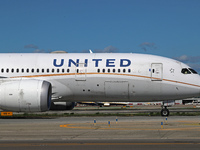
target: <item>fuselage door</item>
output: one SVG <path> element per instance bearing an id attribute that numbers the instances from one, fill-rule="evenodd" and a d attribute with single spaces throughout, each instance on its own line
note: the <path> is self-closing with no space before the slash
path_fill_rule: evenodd
<path id="1" fill-rule="evenodd" d="M 76 65 L 75 76 L 75 80 L 78 81 L 86 81 L 86 77 L 87 67 L 85 67 L 85 63 L 79 63 Z"/>
<path id="2" fill-rule="evenodd" d="M 161 63 L 152 63 L 151 68 L 151 80 L 154 81 L 162 81 L 163 77 L 163 64 Z"/>

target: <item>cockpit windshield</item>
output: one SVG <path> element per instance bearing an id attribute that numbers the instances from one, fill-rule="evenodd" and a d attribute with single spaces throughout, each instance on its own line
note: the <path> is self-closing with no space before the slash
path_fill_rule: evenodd
<path id="1" fill-rule="evenodd" d="M 194 69 L 190 68 L 188 69 L 194 74 L 198 74 Z"/>
<path id="2" fill-rule="evenodd" d="M 181 73 L 186 74 L 191 74 L 191 73 L 187 68 L 183 68 L 181 71 Z"/>
<path id="3" fill-rule="evenodd" d="M 193 73 L 194 74 L 198 74 L 194 69 L 190 68 L 183 68 L 181 71 L 181 73 L 185 74 L 189 74 Z"/>

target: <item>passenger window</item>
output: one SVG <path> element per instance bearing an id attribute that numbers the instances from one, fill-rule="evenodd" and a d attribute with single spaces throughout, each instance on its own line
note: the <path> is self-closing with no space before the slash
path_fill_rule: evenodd
<path id="1" fill-rule="evenodd" d="M 181 73 L 186 74 L 191 74 L 191 73 L 187 68 L 183 68 L 181 71 Z"/>
<path id="2" fill-rule="evenodd" d="M 70 69 L 67 69 L 68 74 L 70 71 Z"/>
<path id="3" fill-rule="evenodd" d="M 39 73 L 39 69 L 37 69 L 37 73 Z"/>
<path id="4" fill-rule="evenodd" d="M 49 73 L 49 69 L 47 69 L 47 73 Z"/>
<path id="5" fill-rule="evenodd" d="M 8 74 L 9 70 L 8 67 L 6 71 Z"/>
<path id="6" fill-rule="evenodd" d="M 63 74 L 65 71 L 63 68 L 62 70 Z"/>
<path id="7" fill-rule="evenodd" d="M 110 69 L 108 69 L 108 73 L 110 73 Z"/>
<path id="8" fill-rule="evenodd" d="M 54 73 L 54 69 L 52 69 L 52 73 Z"/>
<path id="9" fill-rule="evenodd" d="M 115 69 L 113 69 L 113 73 L 115 73 Z"/>
<path id="10" fill-rule="evenodd" d="M 11 69 L 12 74 L 14 71 L 14 69 Z"/>
<path id="11" fill-rule="evenodd" d="M 32 69 L 31 72 L 34 73 L 34 69 Z"/>
<path id="12" fill-rule="evenodd" d="M 29 69 L 27 69 L 27 73 L 29 73 Z"/>
<path id="13" fill-rule="evenodd" d="M 124 74 L 126 71 L 126 69 L 123 69 Z"/>
<path id="14" fill-rule="evenodd" d="M 129 74 L 131 71 L 131 69 L 128 69 Z"/>
<path id="15" fill-rule="evenodd" d="M 100 73 L 100 69 L 98 69 L 97 72 Z"/>
<path id="16" fill-rule="evenodd" d="M 42 73 L 44 73 L 44 69 L 42 69 Z"/>
<path id="17" fill-rule="evenodd" d="M 105 69 L 103 69 L 102 72 L 105 73 Z"/>
<path id="18" fill-rule="evenodd" d="M 1 70 L 2 74 L 4 71 L 3 67 Z"/>
<path id="19" fill-rule="evenodd" d="M 19 69 L 16 69 L 16 72 L 19 73 Z"/>
<path id="20" fill-rule="evenodd" d="M 59 69 L 57 69 L 57 73 L 59 73 Z"/>
<path id="21" fill-rule="evenodd" d="M 77 73 L 79 73 L 79 69 L 77 69 Z"/>
<path id="22" fill-rule="evenodd" d="M 118 69 L 118 73 L 120 73 L 120 69 Z"/>
<path id="23" fill-rule="evenodd" d="M 24 73 L 24 69 L 21 69 L 21 72 Z"/>

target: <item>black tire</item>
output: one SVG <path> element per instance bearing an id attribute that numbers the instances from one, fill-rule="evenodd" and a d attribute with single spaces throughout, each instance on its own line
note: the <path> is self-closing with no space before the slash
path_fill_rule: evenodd
<path id="1" fill-rule="evenodd" d="M 167 109 L 162 109 L 161 112 L 161 116 L 169 116 L 169 110 Z"/>

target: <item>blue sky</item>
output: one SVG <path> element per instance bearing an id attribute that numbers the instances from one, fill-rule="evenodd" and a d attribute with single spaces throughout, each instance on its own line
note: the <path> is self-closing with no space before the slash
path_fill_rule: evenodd
<path id="1" fill-rule="evenodd" d="M 87 52 L 90 48 L 95 52 L 112 52 L 153 54 L 177 59 L 190 65 L 200 72 L 200 0 L 0 0 L 0 53 L 6 53 L 10 52 L 15 53 L 49 52 L 57 50 L 63 50 L 70 53 Z"/>

